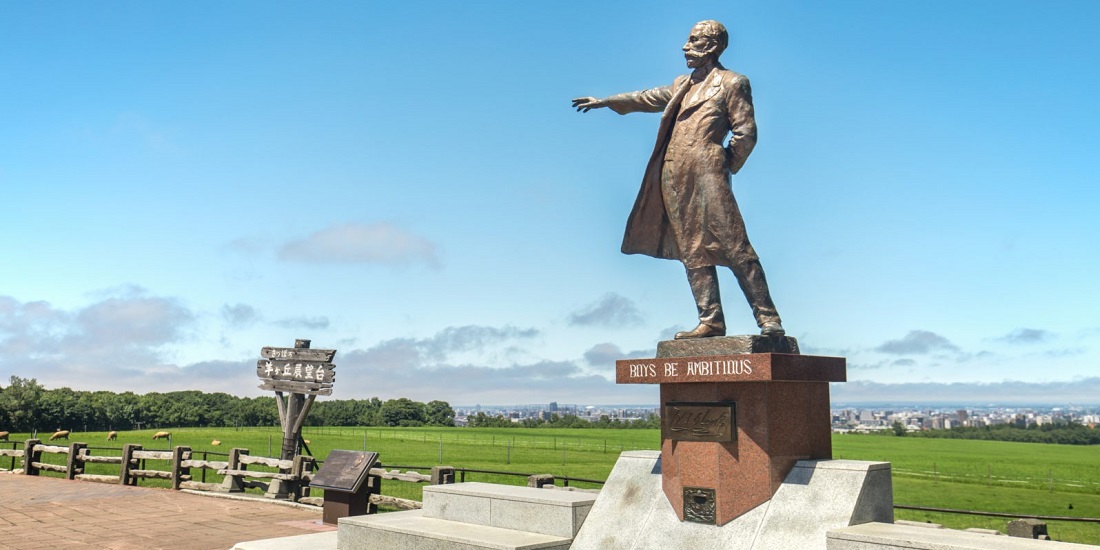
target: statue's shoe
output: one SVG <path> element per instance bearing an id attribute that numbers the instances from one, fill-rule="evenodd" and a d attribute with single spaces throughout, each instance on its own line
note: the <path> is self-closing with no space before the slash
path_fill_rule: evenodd
<path id="1" fill-rule="evenodd" d="M 725 327 L 720 327 L 703 324 L 699 324 L 696 328 L 690 331 L 679 332 L 675 334 L 674 338 L 679 340 L 684 339 L 689 339 L 724 336 L 725 334 Z"/>
<path id="2" fill-rule="evenodd" d="M 785 331 L 781 324 L 773 321 L 764 323 L 761 328 L 761 334 L 765 336 L 774 337 L 783 336 L 785 335 Z"/>

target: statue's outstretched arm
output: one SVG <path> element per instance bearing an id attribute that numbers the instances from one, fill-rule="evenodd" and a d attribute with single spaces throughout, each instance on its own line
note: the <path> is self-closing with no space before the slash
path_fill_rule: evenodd
<path id="1" fill-rule="evenodd" d="M 587 112 L 592 109 L 607 107 L 607 101 L 593 97 L 582 97 L 580 98 L 576 98 L 572 100 L 572 106 L 580 112 Z"/>
<path id="2" fill-rule="evenodd" d="M 663 111 L 671 99 L 673 91 L 672 85 L 646 90 L 613 95 L 602 99 L 591 97 L 583 97 L 572 99 L 572 106 L 581 112 L 586 112 L 592 109 L 607 107 L 619 114 L 625 114 L 633 112 L 659 112 Z"/>

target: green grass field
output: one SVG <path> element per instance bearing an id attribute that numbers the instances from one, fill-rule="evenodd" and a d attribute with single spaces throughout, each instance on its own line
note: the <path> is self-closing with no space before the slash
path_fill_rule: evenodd
<path id="1" fill-rule="evenodd" d="M 915 506 L 1057 516 L 1100 518 L 1100 447 L 1087 447 L 984 441 L 841 435 L 833 436 L 835 458 L 892 462 L 896 503 Z M 562 476 L 601 480 L 607 477 L 621 450 L 660 448 L 658 430 L 407 428 L 306 428 L 304 434 L 314 455 L 321 458 L 334 449 L 378 451 L 385 467 L 447 465 L 464 468 Z M 187 445 L 197 452 L 227 453 L 231 447 L 249 448 L 253 455 L 272 456 L 278 452 L 282 432 L 275 428 L 190 428 L 173 430 L 172 445 Z M 898 510 L 897 519 L 937 523 L 953 528 L 977 527 L 1004 530 L 1007 519 Z M 140 443 L 147 449 L 168 449 L 167 442 L 150 440 L 155 429 L 120 433 L 118 441 L 106 442 L 104 432 L 76 433 L 70 438 L 97 447 L 120 447 L 124 443 Z M 1100 545 L 1100 523 L 1048 522 L 1053 539 Z M 383 485 L 383 494 L 417 500 L 421 499 L 421 485 L 387 480 Z M 524 485 L 525 477 L 470 473 L 465 480 Z M 117 466 L 89 464 L 89 473 L 117 474 Z M 12 434 L 12 441 L 22 441 L 28 434 Z M 0 457 L 0 468 L 9 468 L 8 459 Z M 217 481 L 221 478 L 208 471 L 207 481 Z M 571 481 L 574 487 L 599 487 Z M 100 450 L 93 450 L 93 454 L 118 454 Z M 221 446 L 210 445 L 213 439 L 221 440 Z M 61 463 L 59 454 L 48 461 Z M 158 482 L 150 480 L 141 484 L 155 486 Z"/>
<path id="2" fill-rule="evenodd" d="M 895 503 L 914 506 L 1038 515 L 1100 518 L 1100 447 L 983 441 L 844 435 L 833 435 L 834 458 L 889 461 L 892 465 Z M 1004 530 L 1008 519 L 903 510 L 896 510 L 896 519 L 936 523 L 959 529 L 971 527 Z M 1100 524 L 1050 521 L 1048 527 L 1053 538 L 1058 540 L 1100 545 Z"/>

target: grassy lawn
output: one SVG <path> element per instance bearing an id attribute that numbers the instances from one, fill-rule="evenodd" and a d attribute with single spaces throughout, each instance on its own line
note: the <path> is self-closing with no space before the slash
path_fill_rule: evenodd
<path id="1" fill-rule="evenodd" d="M 1100 494 L 1100 446 L 1082 446 L 1008 442 L 858 435 L 833 435 L 834 458 L 891 461 L 894 476 L 943 482 L 1047 490 L 1058 492 Z"/>
<path id="2" fill-rule="evenodd" d="M 966 440 L 960 440 L 851 435 L 833 435 L 834 458 L 890 461 L 892 465 L 895 504 L 928 507 L 1038 515 L 1100 518 L 1100 447 Z M 896 519 L 935 523 L 958 529 L 973 527 L 1004 531 L 1009 519 L 944 513 L 896 510 Z M 1048 521 L 1048 530 L 1055 540 L 1100 545 L 1100 524 Z"/>
<path id="3" fill-rule="evenodd" d="M 1100 517 L 1100 447 L 1090 447 L 985 441 L 838 435 L 833 438 L 835 458 L 892 462 L 895 504 L 1053 516 Z M 449 465 L 463 468 L 605 480 L 622 450 L 659 449 L 660 435 L 658 430 L 474 428 L 332 428 L 306 427 L 303 433 L 313 454 L 321 459 L 334 449 L 379 451 L 384 467 Z M 278 455 L 282 433 L 276 428 L 190 428 L 173 430 L 172 445 L 190 445 L 195 452 L 226 453 L 233 447 L 249 448 L 252 455 Z M 1008 519 L 897 510 L 897 519 L 937 523 L 953 528 L 977 527 L 1004 531 Z M 121 432 L 117 441 L 106 442 L 104 432 L 76 433 L 70 437 L 94 447 L 120 447 L 125 443 L 140 443 L 147 449 L 168 449 L 168 442 L 150 439 L 155 430 Z M 1058 540 L 1100 545 L 1100 523 L 1048 522 L 1051 536 Z M 417 500 L 421 498 L 421 485 L 387 480 L 382 487 L 383 494 Z M 524 485 L 525 477 L 470 473 L 465 480 Z M 89 465 L 89 473 L 118 474 L 117 465 Z M 142 485 L 163 486 L 167 483 L 144 479 Z M 52 455 L 47 461 L 62 464 L 62 455 Z M 12 434 L 12 441 L 22 441 L 28 434 Z M 207 481 L 220 481 L 220 477 L 208 471 Z M 8 459 L 0 457 L 0 469 L 9 467 Z M 573 486 L 599 488 L 595 485 L 577 482 Z M 119 454 L 104 450 L 93 450 L 93 454 Z M 167 469 L 167 465 L 150 464 L 150 468 Z M 211 454 L 210 460 L 225 460 Z"/>

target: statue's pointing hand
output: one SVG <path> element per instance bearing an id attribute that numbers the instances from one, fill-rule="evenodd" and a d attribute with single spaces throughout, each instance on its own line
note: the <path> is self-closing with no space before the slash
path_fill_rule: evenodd
<path id="1" fill-rule="evenodd" d="M 576 98 L 572 100 L 572 106 L 580 112 L 587 112 L 592 109 L 607 107 L 607 104 L 604 100 L 592 97 L 582 97 L 580 98 Z"/>

